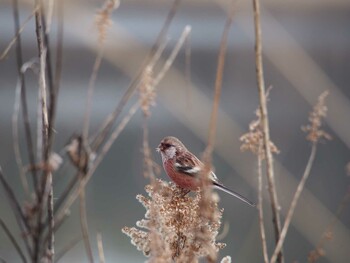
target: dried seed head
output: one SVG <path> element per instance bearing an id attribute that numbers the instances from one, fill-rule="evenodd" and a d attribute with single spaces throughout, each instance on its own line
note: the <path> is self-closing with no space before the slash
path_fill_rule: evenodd
<path id="1" fill-rule="evenodd" d="M 122 232 L 130 236 L 133 244 L 146 255 L 150 257 L 149 262 L 170 262 L 175 259 L 178 262 L 198 262 L 198 259 L 204 257 L 216 257 L 216 252 L 226 245 L 215 241 L 221 222 L 222 211 L 217 209 L 217 203 L 211 202 L 207 210 L 213 211 L 214 215 L 209 219 L 201 216 L 200 204 L 202 197 L 199 191 L 192 196 L 186 195 L 183 189 L 179 188 L 174 183 L 167 183 L 161 180 L 157 180 L 154 185 L 147 185 L 145 188 L 150 198 L 147 198 L 138 194 L 137 198 L 144 206 L 146 210 L 145 218 L 137 222 L 137 226 L 141 229 L 135 228 L 124 227 Z"/>
<path id="2" fill-rule="evenodd" d="M 302 127 L 302 130 L 307 133 L 307 140 L 308 140 L 314 143 L 317 143 L 320 139 L 324 138 L 330 141 L 331 137 L 328 133 L 327 133 L 321 129 L 322 121 L 322 119 L 326 117 L 328 109 L 326 105 L 325 104 L 325 100 L 329 93 L 327 90 L 320 95 L 316 104 L 313 108 L 309 115 L 309 124 L 306 124 L 308 125 Z"/>

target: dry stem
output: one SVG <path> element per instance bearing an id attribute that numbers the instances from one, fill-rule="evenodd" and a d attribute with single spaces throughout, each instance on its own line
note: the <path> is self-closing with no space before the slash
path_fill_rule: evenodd
<path id="1" fill-rule="evenodd" d="M 260 4 L 259 0 L 253 0 L 254 17 L 255 33 L 255 54 L 256 70 L 260 104 L 261 117 L 263 132 L 264 147 L 266 159 L 266 164 L 268 183 L 268 188 L 270 196 L 271 205 L 273 217 L 273 221 L 275 236 L 276 243 L 277 243 L 280 235 L 281 227 L 281 223 L 279 211 L 279 206 L 274 177 L 273 158 L 271 151 L 270 145 L 270 141 L 269 124 L 267 106 L 265 92 L 265 87 L 263 71 L 262 54 L 261 26 L 260 23 Z M 282 253 L 282 249 L 278 256 L 278 262 L 282 263 L 284 261 Z"/>
<path id="2" fill-rule="evenodd" d="M 267 248 L 266 237 L 266 233 L 264 223 L 263 203 L 262 182 L 262 158 L 261 154 L 257 154 L 258 160 L 258 199 L 259 205 L 258 203 L 259 213 L 259 220 L 260 234 L 262 245 L 263 252 L 264 262 L 267 263 L 269 262 L 269 258 Z M 259 152 L 261 152 L 261 149 L 259 149 Z M 261 148 L 261 144 L 260 147 L 258 148 Z"/>
<path id="3" fill-rule="evenodd" d="M 276 262 L 277 257 L 283 245 L 291 220 L 293 216 L 294 212 L 296 206 L 302 191 L 303 191 L 305 184 L 306 181 L 310 174 L 311 169 L 316 156 L 317 144 L 313 143 L 310 156 L 308 161 L 302 178 L 299 183 L 293 198 L 284 223 L 279 239 L 271 259 L 270 263 L 272 263 Z"/>
<path id="4" fill-rule="evenodd" d="M 27 261 L 25 256 L 20 247 L 15 238 L 3 220 L 0 217 L 0 224 L 6 234 L 15 248 L 21 259 L 24 263 L 28 262 Z"/>
<path id="5" fill-rule="evenodd" d="M 80 196 L 80 222 L 83 239 L 88 259 L 89 262 L 92 263 L 94 262 L 89 235 L 88 229 L 88 225 L 86 211 L 86 204 L 85 191 L 85 187 L 80 193 L 79 198 Z"/>
<path id="6" fill-rule="evenodd" d="M 98 251 L 99 255 L 100 263 L 105 263 L 105 258 L 102 239 L 102 234 L 99 232 L 98 232 L 96 237 L 97 241 Z"/>

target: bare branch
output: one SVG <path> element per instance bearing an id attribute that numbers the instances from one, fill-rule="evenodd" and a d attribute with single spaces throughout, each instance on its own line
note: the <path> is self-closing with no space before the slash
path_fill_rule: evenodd
<path id="1" fill-rule="evenodd" d="M 0 218 L 0 224 L 6 234 L 15 248 L 17 252 L 21 258 L 24 263 L 28 262 L 27 261 L 25 256 L 20 247 L 15 238 L 9 229 L 6 225 L 4 221 Z"/>
<path id="2" fill-rule="evenodd" d="M 275 183 L 274 177 L 273 158 L 271 151 L 270 144 L 269 122 L 268 115 L 266 99 L 264 77 L 263 73 L 262 52 L 261 28 L 260 19 L 260 4 L 259 0 L 253 0 L 254 17 L 255 37 L 255 55 L 256 71 L 258 88 L 259 94 L 261 117 L 263 132 L 264 148 L 266 159 L 266 165 L 268 181 L 268 190 L 270 195 L 271 205 L 273 217 L 273 221 L 275 236 L 276 243 L 277 243 L 280 235 L 281 227 L 281 223 L 279 211 L 279 206 Z M 278 262 L 284 262 L 283 255 L 281 250 L 278 256 Z"/>
<path id="3" fill-rule="evenodd" d="M 218 62 L 216 75 L 215 88 L 214 100 L 210 120 L 208 139 L 208 143 L 205 152 L 209 159 L 206 161 L 210 161 L 212 152 L 214 148 L 214 144 L 216 132 L 217 114 L 218 110 L 222 86 L 222 82 L 226 55 L 228 38 L 229 31 L 232 24 L 233 16 L 233 3 L 231 7 L 232 8 L 226 20 L 221 41 L 219 53 L 218 58 Z"/>
<path id="4" fill-rule="evenodd" d="M 266 233 L 264 223 L 263 204 L 262 184 L 262 158 L 261 154 L 257 154 L 258 162 L 258 198 L 259 202 L 258 206 L 259 212 L 259 220 L 260 234 L 262 245 L 263 254 L 264 260 L 265 263 L 269 263 L 269 258 L 267 248 L 266 237 Z M 263 150 L 261 149 L 258 151 L 260 152 Z M 262 146 L 259 147 L 262 148 Z"/>
<path id="5" fill-rule="evenodd" d="M 20 151 L 18 129 L 18 121 L 20 106 L 20 102 L 21 90 L 20 79 L 18 79 L 16 87 L 15 98 L 13 115 L 12 116 L 12 124 L 13 142 L 14 152 L 17 165 L 19 170 L 19 174 L 24 191 L 28 197 L 30 195 L 28 182 L 24 169 Z"/>
<path id="6" fill-rule="evenodd" d="M 35 13 L 38 8 L 37 6 L 32 12 L 25 20 L 21 26 L 17 31 L 15 35 L 8 45 L 4 50 L 0 56 L 0 60 L 2 60 L 6 57 L 8 53 L 11 49 L 12 47 L 16 42 L 20 35 L 23 31 L 28 22 L 32 19 Z M 13 0 L 15 1 L 17 0 Z"/>
<path id="7" fill-rule="evenodd" d="M 100 263 L 105 263 L 105 258 L 102 239 L 102 235 L 99 231 L 97 234 L 97 242 L 99 255 Z"/>
<path id="8" fill-rule="evenodd" d="M 91 263 L 93 263 L 94 262 L 89 235 L 88 229 L 88 225 L 86 213 L 86 203 L 85 192 L 85 188 L 81 191 L 80 192 L 80 217 L 80 222 L 82 234 L 86 252 L 87 252 L 88 261 Z"/>
<path id="9" fill-rule="evenodd" d="M 294 213 L 294 211 L 302 191 L 303 191 L 306 181 L 308 178 L 315 159 L 317 147 L 317 143 L 313 143 L 312 146 L 311 153 L 308 161 L 302 178 L 299 183 L 293 198 L 284 223 L 279 239 L 273 254 L 270 262 L 273 263 L 275 262 L 282 247 L 292 218 Z"/>
<path id="10" fill-rule="evenodd" d="M 32 135 L 29 118 L 27 101 L 26 88 L 24 76 L 24 72 L 22 71 L 23 59 L 22 54 L 21 37 L 20 33 L 17 38 L 16 47 L 17 69 L 20 81 L 21 91 L 21 99 L 23 119 L 26 139 L 27 144 L 27 148 L 29 160 L 31 167 L 34 167 L 36 162 L 35 159 L 34 148 L 32 139 Z M 13 0 L 13 12 L 15 28 L 15 33 L 19 32 L 19 26 L 20 22 L 19 21 L 18 4 L 17 0 Z M 34 188 L 38 197 L 38 182 L 36 169 L 32 169 L 32 177 Z M 38 10 L 38 8 L 35 8 L 35 14 Z"/>
<path id="11" fill-rule="evenodd" d="M 12 189 L 8 183 L 7 182 L 2 171 L 1 166 L 0 168 L 0 181 L 4 188 L 6 193 L 13 212 L 15 216 L 18 225 L 21 230 L 23 235 L 24 235 L 24 239 L 27 251 L 29 255 L 32 255 L 32 252 L 29 243 L 27 234 L 30 232 L 30 226 L 27 219 L 24 215 L 22 211 L 21 207 Z"/>

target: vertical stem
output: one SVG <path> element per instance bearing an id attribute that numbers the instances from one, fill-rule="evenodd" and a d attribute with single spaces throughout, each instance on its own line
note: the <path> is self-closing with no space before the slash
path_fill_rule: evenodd
<path id="1" fill-rule="evenodd" d="M 228 36 L 230 28 L 232 23 L 233 15 L 233 11 L 231 10 L 225 24 L 223 33 L 221 41 L 219 53 L 218 58 L 218 63 L 216 75 L 215 86 L 215 90 L 213 106 L 210 119 L 209 133 L 208 138 L 208 143 L 207 147 L 205 151 L 209 158 L 211 155 L 214 147 L 214 143 L 216 131 L 217 115 L 218 110 L 222 86 L 223 72 L 224 74 L 225 57 L 227 49 Z"/>
<path id="2" fill-rule="evenodd" d="M 86 204 L 85 191 L 85 187 L 80 193 L 80 221 L 83 238 L 84 243 L 88 258 L 88 262 L 91 263 L 93 263 L 94 262 L 89 235 L 88 230 L 88 225 L 86 213 Z"/>
<path id="3" fill-rule="evenodd" d="M 19 33 L 16 43 L 16 47 L 17 69 L 20 81 L 21 89 L 21 99 L 23 119 L 26 139 L 28 155 L 29 160 L 31 167 L 35 167 L 35 159 L 34 148 L 32 139 L 32 135 L 29 118 L 27 101 L 25 80 L 23 72 L 21 70 L 23 63 L 22 51 L 21 40 L 21 36 Z M 13 0 L 13 10 L 15 27 L 15 31 L 17 34 L 19 27 L 18 0 Z M 38 196 L 38 182 L 36 169 L 31 169 L 32 173 L 33 186 Z"/>
<path id="4" fill-rule="evenodd" d="M 266 237 L 266 233 L 264 224 L 263 205 L 262 185 L 262 161 L 261 154 L 258 154 L 258 198 L 259 220 L 260 234 L 262 245 L 263 252 L 264 262 L 267 263 L 269 262 L 269 258 L 267 250 Z M 261 150 L 258 151 L 261 152 Z"/>
<path id="5" fill-rule="evenodd" d="M 260 107 L 261 117 L 263 128 L 263 134 L 264 148 L 266 159 L 266 164 L 268 183 L 268 189 L 270 196 L 274 229 L 275 235 L 275 240 L 277 244 L 280 235 L 281 227 L 281 223 L 279 211 L 279 206 L 275 183 L 274 175 L 273 162 L 273 157 L 271 152 L 270 143 L 270 139 L 269 124 L 267 107 L 265 91 L 265 87 L 263 71 L 262 54 L 261 26 L 260 21 L 260 4 L 259 0 L 253 0 L 254 17 L 255 33 L 255 44 L 256 70 L 258 89 L 259 93 Z M 281 250 L 278 257 L 278 262 L 283 262 L 282 250 Z"/>

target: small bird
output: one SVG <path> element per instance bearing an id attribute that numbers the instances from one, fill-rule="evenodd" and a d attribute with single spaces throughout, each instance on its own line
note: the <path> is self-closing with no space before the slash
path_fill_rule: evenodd
<path id="1" fill-rule="evenodd" d="M 164 169 L 168 176 L 180 187 L 184 189 L 193 191 L 197 190 L 200 185 L 199 175 L 204 166 L 204 164 L 193 154 L 188 150 L 180 140 L 174 137 L 168 136 L 163 139 L 160 143 L 156 150 L 161 153 L 162 160 Z M 241 195 L 229 189 L 219 182 L 217 177 L 214 172 L 211 171 L 210 178 L 213 187 L 221 190 L 237 198 L 251 206 L 255 207 L 256 205 Z"/>

